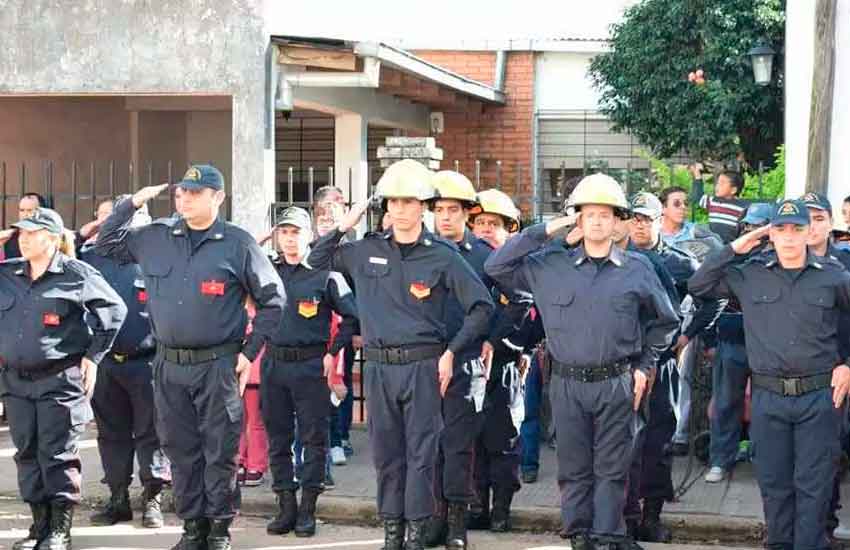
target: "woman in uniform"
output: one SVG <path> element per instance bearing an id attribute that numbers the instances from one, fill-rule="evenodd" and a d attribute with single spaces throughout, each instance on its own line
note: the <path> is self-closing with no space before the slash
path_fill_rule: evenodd
<path id="1" fill-rule="evenodd" d="M 89 400 L 95 385 L 98 364 L 109 350 L 126 314 L 126 305 L 94 268 L 73 258 L 73 242 L 57 212 L 39 207 L 31 217 L 13 224 L 19 231 L 22 257 L 0 262 L 0 391 L 7 411 L 12 439 L 18 451 L 15 456 L 21 497 L 31 506 L 33 521 L 28 536 L 12 545 L 17 550 L 36 547 L 63 550 L 71 548 L 70 533 L 74 506 L 80 502 L 81 470 L 78 440 L 92 416 Z"/>

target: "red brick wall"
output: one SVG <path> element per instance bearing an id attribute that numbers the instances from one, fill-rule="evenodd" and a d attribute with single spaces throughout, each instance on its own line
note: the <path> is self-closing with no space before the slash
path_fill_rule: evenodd
<path id="1" fill-rule="evenodd" d="M 532 180 L 532 128 L 534 104 L 533 92 L 534 82 L 534 54 L 530 52 L 508 52 L 505 78 L 506 105 L 502 106 L 486 105 L 479 113 L 472 110 L 445 111 L 445 133 L 436 136 L 438 146 L 444 149 L 443 168 L 453 169 L 455 159 L 460 161 L 460 170 L 472 179 L 474 175 L 474 161 L 481 160 L 481 189 L 493 187 L 496 181 L 496 161 L 502 160 L 502 190 L 512 194 L 524 211 L 529 211 Z M 459 74 L 489 85 L 493 85 L 495 70 L 495 52 L 440 51 L 415 51 L 416 55 Z M 520 168 L 521 185 L 518 193 L 516 188 L 518 164 Z"/>

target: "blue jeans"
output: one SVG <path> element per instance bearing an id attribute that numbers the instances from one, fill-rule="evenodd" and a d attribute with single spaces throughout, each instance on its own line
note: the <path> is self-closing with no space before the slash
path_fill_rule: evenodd
<path id="1" fill-rule="evenodd" d="M 521 459 L 521 472 L 536 472 L 539 468 L 540 442 L 541 431 L 540 418 L 540 411 L 542 395 L 542 374 L 538 358 L 540 354 L 534 353 L 525 382 L 525 417 L 521 425 L 520 433 L 522 454 Z"/>
<path id="2" fill-rule="evenodd" d="M 750 372 L 744 345 L 726 340 L 719 340 L 715 359 L 712 366 L 713 414 L 710 423 L 710 465 L 729 470 L 735 463 L 740 439 L 746 387 Z"/>

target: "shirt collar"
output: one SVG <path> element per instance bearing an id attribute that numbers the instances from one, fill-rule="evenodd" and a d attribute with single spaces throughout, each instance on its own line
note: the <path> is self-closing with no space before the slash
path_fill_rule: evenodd
<path id="1" fill-rule="evenodd" d="M 58 274 L 64 273 L 65 269 L 65 262 L 66 258 L 62 253 L 57 250 L 52 257 L 50 262 L 47 267 L 46 272 Z M 29 277 L 31 273 L 29 261 L 23 261 L 19 267 L 14 272 L 16 275 Z"/>
<path id="2" fill-rule="evenodd" d="M 625 262 L 626 256 L 625 252 L 612 242 L 611 248 L 605 261 L 613 263 L 617 267 L 621 267 Z M 590 258 L 586 254 L 583 244 L 576 249 L 578 256 L 575 261 L 575 265 L 578 266 L 584 263 L 584 262 Z"/>
<path id="3" fill-rule="evenodd" d="M 806 263 L 804 265 L 804 269 L 809 267 L 820 270 L 823 270 L 823 264 L 818 260 L 818 256 L 807 251 Z M 766 258 L 765 267 L 767 268 L 782 267 L 774 250 Z"/>
<path id="4" fill-rule="evenodd" d="M 472 250 L 473 246 L 473 242 L 474 236 L 468 229 L 464 229 L 464 233 L 462 238 L 457 244 L 459 248 L 464 249 L 468 251 Z"/>
<path id="5" fill-rule="evenodd" d="M 217 240 L 221 240 L 224 238 L 225 228 L 225 223 L 219 218 L 217 218 L 210 227 L 205 230 L 202 230 L 204 236 L 201 242 L 207 239 Z M 185 219 L 181 217 L 173 227 L 171 231 L 172 235 L 187 237 L 190 230 Z"/>
<path id="6" fill-rule="evenodd" d="M 434 236 L 427 228 L 423 223 L 419 237 L 414 244 L 421 244 L 428 247 L 432 246 L 434 240 Z M 391 228 L 382 234 L 383 239 L 387 240 L 391 240 L 394 234 L 393 229 Z"/>

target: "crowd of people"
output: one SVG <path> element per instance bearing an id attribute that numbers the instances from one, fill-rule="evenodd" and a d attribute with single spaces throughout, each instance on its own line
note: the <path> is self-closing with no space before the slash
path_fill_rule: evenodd
<path id="1" fill-rule="evenodd" d="M 626 197 L 620 184 L 602 173 L 583 177 L 566 202 L 564 215 L 520 230 L 521 213 L 510 196 L 495 188 L 478 192 L 466 177 L 454 171 L 433 172 L 414 160 L 403 160 L 385 170 L 371 199 L 347 208 L 342 191 L 329 186 L 316 191 L 312 212 L 292 205 L 279 214 L 270 233 L 257 238 L 218 217 L 224 198 L 224 178 L 212 165 L 193 165 L 175 186 L 175 215 L 151 221 L 145 205 L 171 186 L 159 184 L 99 205 L 94 220 L 72 233 L 38 194 L 21 197 L 18 222 L 0 234 L 0 390 L 15 447 L 21 498 L 31 506 L 33 525 L 13 549 L 70 549 L 71 526 L 80 495 L 79 437 L 93 418 L 97 423 L 99 452 L 111 498 L 91 521 L 103 526 L 133 519 L 129 492 L 137 459 L 145 528 L 162 526 L 162 488 L 170 483 L 184 531 L 174 550 L 227 550 L 242 486 L 258 486 L 269 471 L 279 511 L 267 527 L 269 534 L 314 536 L 318 496 L 334 485 L 330 467 L 350 457 L 354 359 L 360 353 L 385 550 L 418 550 L 425 547 L 468 548 L 468 529 L 510 530 L 512 498 L 522 485 L 538 481 L 541 410 L 548 409 L 556 448 L 563 536 L 577 549 L 629 549 L 673 538 L 661 519 L 662 506 L 673 499 L 672 458 L 691 449 L 692 381 L 697 368 L 711 368 L 709 483 L 722 482 L 740 460 L 753 460 L 764 503 L 769 548 L 826 548 L 837 525 L 839 457 L 848 440 L 845 402 L 850 383 L 850 251 L 834 227 L 831 203 L 817 192 L 775 203 L 748 203 L 739 198 L 744 182 L 735 171 L 718 174 L 713 195 L 701 198 L 708 225 L 688 221 L 693 196 L 681 186 Z M 356 230 L 370 206 L 384 213 L 380 228 L 357 239 Z M 841 205 L 850 227 L 850 196 Z"/>

